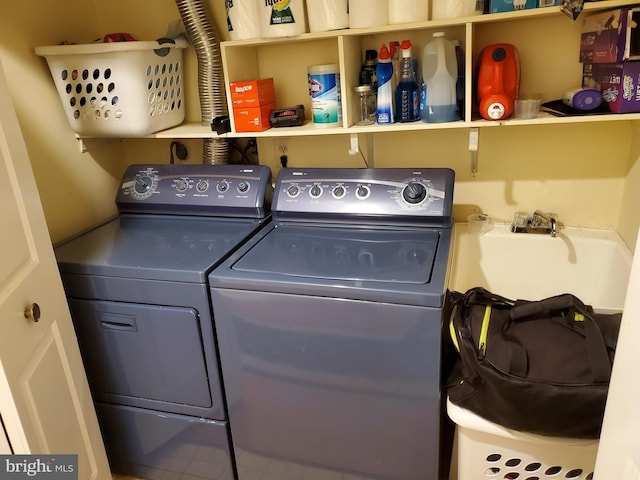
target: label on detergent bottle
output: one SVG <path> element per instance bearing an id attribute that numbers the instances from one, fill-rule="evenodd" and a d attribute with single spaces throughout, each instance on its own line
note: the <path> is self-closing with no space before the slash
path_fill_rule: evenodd
<path id="1" fill-rule="evenodd" d="M 296 23 L 292 12 L 290 6 L 291 0 L 265 0 L 265 6 L 271 6 L 272 10 L 270 23 L 271 25 L 294 24 Z"/>
<path id="2" fill-rule="evenodd" d="M 341 110 L 340 79 L 337 65 L 319 65 L 309 67 L 308 72 L 308 79 L 309 93 L 311 100 L 312 115 L 313 123 L 317 126 L 335 126 L 341 122 Z"/>

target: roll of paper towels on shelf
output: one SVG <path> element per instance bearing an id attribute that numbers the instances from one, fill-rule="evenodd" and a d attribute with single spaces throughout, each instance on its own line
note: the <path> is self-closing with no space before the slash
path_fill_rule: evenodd
<path id="1" fill-rule="evenodd" d="M 349 28 L 348 0 L 306 0 L 307 14 L 310 32 L 318 32 Z"/>
<path id="2" fill-rule="evenodd" d="M 475 0 L 433 0 L 432 7 L 432 20 L 463 17 L 468 16 L 479 15 L 483 13 L 482 8 L 483 2 Z"/>
<path id="3" fill-rule="evenodd" d="M 260 29 L 260 21 L 258 15 L 258 7 L 255 0 L 234 0 L 230 2 L 226 2 L 227 23 L 227 27 L 231 40 L 242 40 L 260 38 L 261 34 Z"/>
<path id="4" fill-rule="evenodd" d="M 388 20 L 389 24 L 395 24 L 419 22 L 428 20 L 429 12 L 429 0 L 388 0 Z"/>
<path id="5" fill-rule="evenodd" d="M 349 24 L 350 28 L 364 28 L 384 25 L 388 25 L 388 0 L 349 0 Z"/>
<path id="6" fill-rule="evenodd" d="M 305 12 L 304 0 L 281 0 L 275 1 L 255 0 L 258 10 L 258 15 L 260 23 L 261 38 L 287 37 L 299 35 L 307 31 L 307 26 Z"/>

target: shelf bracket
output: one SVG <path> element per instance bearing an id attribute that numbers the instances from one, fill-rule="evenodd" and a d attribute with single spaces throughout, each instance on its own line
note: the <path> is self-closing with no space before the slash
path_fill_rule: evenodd
<path id="1" fill-rule="evenodd" d="M 350 134 L 350 147 L 348 151 L 348 155 L 353 156 L 357 155 L 360 151 L 359 146 L 359 141 L 358 134 L 352 134 L 354 133 Z"/>
<path id="2" fill-rule="evenodd" d="M 470 163 L 470 170 L 471 178 L 476 178 L 478 173 L 478 156 L 479 134 L 479 128 L 470 128 L 469 137 L 469 141 Z"/>
<path id="3" fill-rule="evenodd" d="M 351 133 L 350 136 L 350 147 L 347 153 L 351 156 L 355 156 L 361 154 L 363 158 L 365 165 L 367 168 L 372 166 L 374 159 L 373 138 L 373 134 L 369 133 L 365 133 L 366 137 L 366 154 L 361 151 L 360 145 L 359 134 Z"/>
<path id="4" fill-rule="evenodd" d="M 118 140 L 120 139 L 106 138 L 98 138 L 82 137 L 75 133 L 75 137 L 77 144 L 78 149 L 80 153 L 87 153 L 90 146 L 94 146 L 96 145 L 110 143 L 114 140 Z"/>

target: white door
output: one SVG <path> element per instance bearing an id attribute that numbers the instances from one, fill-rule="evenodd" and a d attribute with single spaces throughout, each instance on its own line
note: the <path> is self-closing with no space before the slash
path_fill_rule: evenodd
<path id="1" fill-rule="evenodd" d="M 640 480 L 640 411 L 638 400 L 640 393 L 638 343 L 640 336 L 640 270 L 640 236 L 639 234 L 635 251 L 620 330 L 601 435 L 594 474 L 594 479 Z"/>
<path id="2" fill-rule="evenodd" d="M 110 473 L 75 335 L 27 152 L 2 69 L 0 64 L 0 413 L 14 454 L 78 454 L 78 479 L 111 479 Z"/>

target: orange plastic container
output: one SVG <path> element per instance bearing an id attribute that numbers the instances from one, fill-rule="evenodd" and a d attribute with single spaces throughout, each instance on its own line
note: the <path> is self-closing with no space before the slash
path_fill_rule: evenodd
<path id="1" fill-rule="evenodd" d="M 481 51 L 477 65 L 476 79 L 477 83 L 477 98 L 480 116 L 488 120 L 502 120 L 507 118 L 513 113 L 514 103 L 518 97 L 520 81 L 520 70 L 519 55 L 515 45 L 502 43 L 487 46 Z"/>

